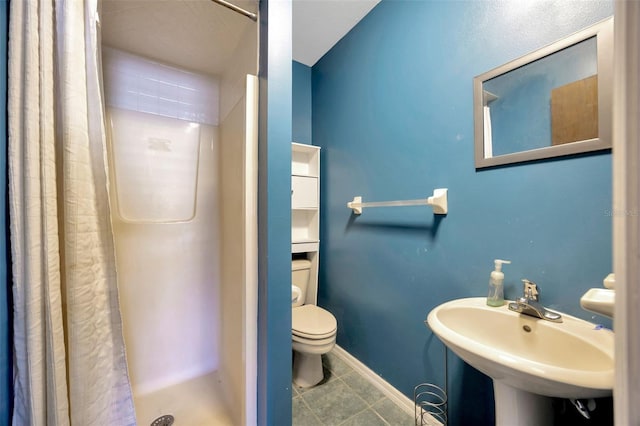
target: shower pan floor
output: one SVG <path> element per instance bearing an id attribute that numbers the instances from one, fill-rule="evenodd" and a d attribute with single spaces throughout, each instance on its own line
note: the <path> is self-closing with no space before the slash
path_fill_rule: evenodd
<path id="1" fill-rule="evenodd" d="M 217 375 L 213 372 L 151 393 L 139 396 L 134 396 L 137 420 L 138 425 L 143 426 L 151 425 L 154 420 L 161 416 L 169 414 L 175 418 L 174 426 L 192 426 L 197 425 L 234 426 L 224 404 L 224 396 L 221 389 L 219 389 Z"/>

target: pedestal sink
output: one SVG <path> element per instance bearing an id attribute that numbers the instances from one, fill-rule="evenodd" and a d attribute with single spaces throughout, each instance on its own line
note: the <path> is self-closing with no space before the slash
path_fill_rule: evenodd
<path id="1" fill-rule="evenodd" d="M 614 332 L 561 312 L 563 323 L 556 323 L 524 315 L 508 310 L 507 305 L 495 308 L 487 306 L 485 298 L 466 298 L 451 301 L 438 306 L 429 313 L 427 321 L 431 329 L 452 351 L 469 364 L 493 379 L 496 410 L 496 425 L 503 426 L 552 424 L 551 397 L 571 398 L 575 399 L 611 396 L 614 380 Z"/>

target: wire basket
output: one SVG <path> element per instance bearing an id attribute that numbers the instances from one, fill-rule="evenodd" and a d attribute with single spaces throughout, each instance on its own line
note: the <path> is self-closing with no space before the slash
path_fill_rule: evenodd
<path id="1" fill-rule="evenodd" d="M 448 373 L 448 351 L 446 345 L 443 345 L 444 383 L 444 389 L 432 383 L 424 383 L 417 385 L 414 389 L 414 418 L 416 426 L 446 426 L 448 422 L 448 399 L 447 395 Z M 430 329 L 428 322 L 425 319 L 424 324 Z"/>
<path id="2" fill-rule="evenodd" d="M 447 394 L 443 389 L 436 385 L 429 383 L 422 383 L 414 388 L 415 426 L 447 426 Z"/>

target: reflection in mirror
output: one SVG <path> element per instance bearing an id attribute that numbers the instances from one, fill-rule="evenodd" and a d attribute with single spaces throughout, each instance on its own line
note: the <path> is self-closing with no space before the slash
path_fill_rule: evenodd
<path id="1" fill-rule="evenodd" d="M 611 105 L 611 23 L 610 19 L 474 78 L 474 106 L 476 157 L 476 168 L 533 160 L 610 148 Z"/>
<path id="2" fill-rule="evenodd" d="M 486 105 L 485 110 L 485 125 L 491 126 L 491 143 L 493 156 L 545 147 L 554 144 L 597 138 L 597 53 L 595 36 L 589 39 L 511 71 L 486 81 L 483 86 Z M 570 113 L 575 112 L 585 116 L 583 120 L 579 120 Z M 581 101 L 585 99 L 591 100 L 591 105 Z M 571 111 L 572 105 L 581 109 Z M 590 137 L 576 137 L 588 133 Z M 586 114 L 582 114 L 582 108 L 588 110 Z"/>

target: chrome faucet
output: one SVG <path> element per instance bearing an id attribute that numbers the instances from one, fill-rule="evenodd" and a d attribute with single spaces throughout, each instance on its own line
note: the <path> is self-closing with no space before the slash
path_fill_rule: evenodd
<path id="1" fill-rule="evenodd" d="M 526 279 L 522 279 L 524 284 L 523 289 L 524 295 L 513 302 L 509 303 L 508 308 L 513 311 L 553 322 L 562 322 L 562 318 L 560 314 L 548 310 L 539 303 L 539 290 L 536 284 Z"/>

